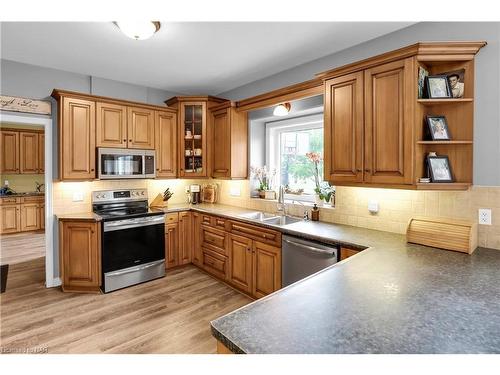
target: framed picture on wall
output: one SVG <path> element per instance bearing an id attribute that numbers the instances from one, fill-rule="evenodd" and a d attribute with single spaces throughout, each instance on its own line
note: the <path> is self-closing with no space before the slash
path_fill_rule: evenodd
<path id="1" fill-rule="evenodd" d="M 451 169 L 449 162 L 448 156 L 427 156 L 429 169 L 431 181 L 435 183 L 446 183 L 453 182 L 453 177 Z"/>
<path id="2" fill-rule="evenodd" d="M 426 119 L 428 130 L 432 140 L 451 140 L 451 137 L 445 116 L 427 116 Z"/>
<path id="3" fill-rule="evenodd" d="M 435 99 L 452 98 L 452 93 L 447 75 L 434 75 L 425 77 L 426 87 L 427 93 L 427 97 L 431 99 Z"/>

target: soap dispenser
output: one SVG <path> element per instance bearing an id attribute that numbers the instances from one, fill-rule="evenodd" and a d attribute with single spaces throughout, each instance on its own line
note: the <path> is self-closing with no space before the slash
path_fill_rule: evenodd
<path id="1" fill-rule="evenodd" d="M 311 211 L 311 220 L 314 221 L 319 221 L 319 209 L 316 204 L 315 203 Z"/>

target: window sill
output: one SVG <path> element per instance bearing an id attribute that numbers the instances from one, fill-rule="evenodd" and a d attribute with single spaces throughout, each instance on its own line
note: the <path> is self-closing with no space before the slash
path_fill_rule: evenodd
<path id="1" fill-rule="evenodd" d="M 314 202 L 304 201 L 300 201 L 300 204 L 298 200 L 285 199 L 285 204 L 299 207 L 303 205 L 303 206 L 312 208 L 314 206 Z M 277 204 L 278 203 L 277 199 L 266 199 L 254 197 L 249 198 L 253 201 L 272 202 Z M 317 208 L 330 210 L 331 209 L 335 209 L 335 206 L 328 205 L 324 205 L 322 206 L 317 206 L 319 207 Z"/>

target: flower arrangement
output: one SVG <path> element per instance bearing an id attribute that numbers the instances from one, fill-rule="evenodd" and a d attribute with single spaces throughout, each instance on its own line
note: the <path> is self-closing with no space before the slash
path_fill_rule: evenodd
<path id="1" fill-rule="evenodd" d="M 318 194 L 320 190 L 320 188 L 319 165 L 322 159 L 322 157 L 320 153 L 314 152 L 308 152 L 310 153 L 306 153 L 306 155 L 307 159 L 311 161 L 313 164 L 313 174 L 315 182 L 315 186 L 316 186 L 315 190 Z"/>
<path id="2" fill-rule="evenodd" d="M 273 181 L 276 174 L 276 169 L 273 168 L 269 170 L 266 166 L 262 167 L 257 167 L 251 166 L 250 169 L 252 176 L 257 179 L 259 183 L 259 187 L 258 190 L 261 191 L 271 190 Z"/>

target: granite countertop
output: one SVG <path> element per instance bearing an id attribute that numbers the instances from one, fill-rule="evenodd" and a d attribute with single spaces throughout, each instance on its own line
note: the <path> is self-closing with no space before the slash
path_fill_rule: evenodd
<path id="1" fill-rule="evenodd" d="M 56 216 L 58 220 L 80 220 L 97 221 L 101 221 L 102 219 L 100 216 L 92 212 L 80 212 L 82 213 L 61 214 L 54 215 Z"/>
<path id="2" fill-rule="evenodd" d="M 211 322 L 213 335 L 235 353 L 500 353 L 500 251 L 480 247 L 471 255 L 405 243 L 405 236 L 396 234 L 342 225 L 313 222 L 300 222 L 280 228 L 273 226 L 285 233 L 336 244 L 346 244 L 367 250 Z M 217 214 L 222 205 L 211 209 L 200 207 L 194 209 Z"/>

